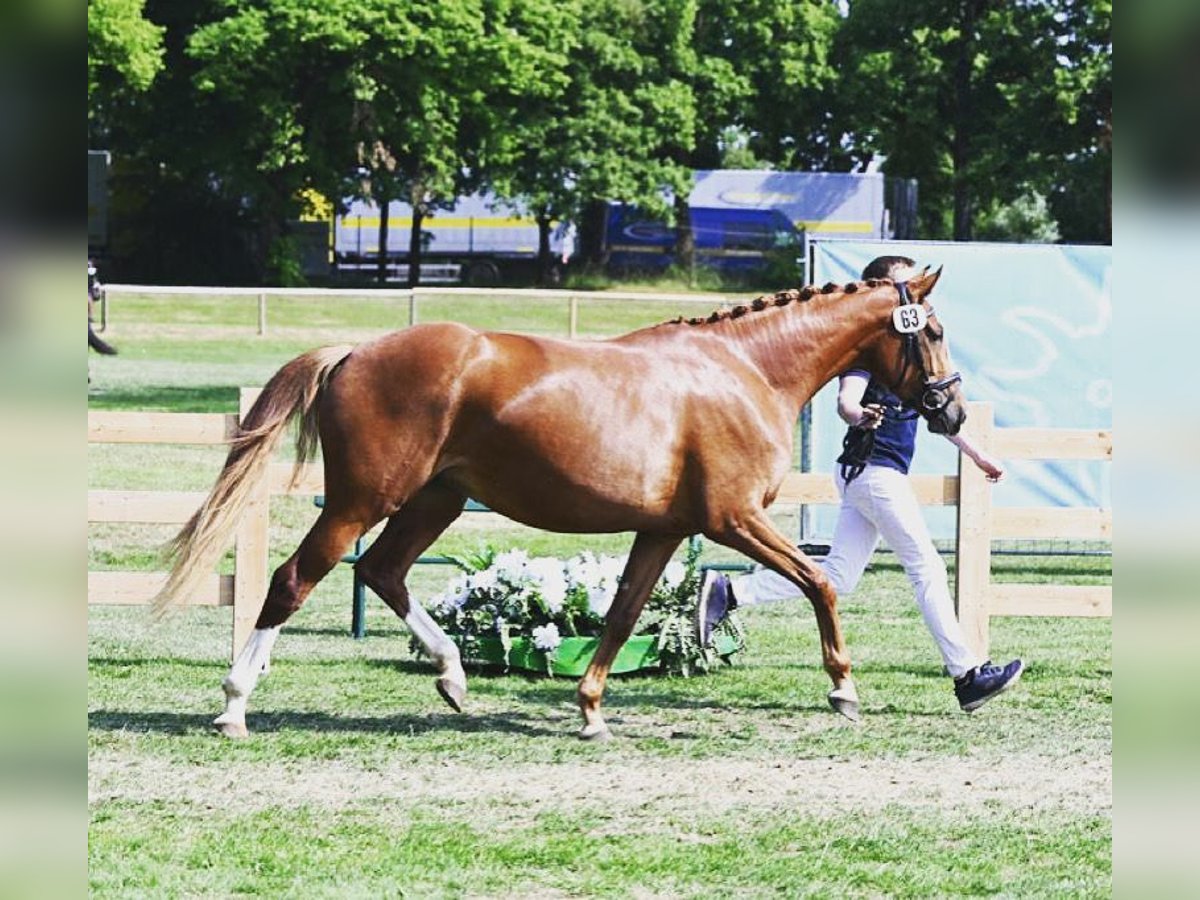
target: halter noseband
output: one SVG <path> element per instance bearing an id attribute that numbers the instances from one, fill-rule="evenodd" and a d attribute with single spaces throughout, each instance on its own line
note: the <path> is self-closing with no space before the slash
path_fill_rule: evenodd
<path id="1" fill-rule="evenodd" d="M 921 367 L 924 378 L 923 388 L 918 402 L 905 401 L 905 406 L 918 407 L 923 413 L 932 414 L 942 412 L 950 403 L 949 388 L 962 380 L 960 372 L 956 371 L 941 379 L 931 379 L 924 370 L 917 345 L 917 332 L 926 327 L 924 321 L 917 327 L 902 331 L 903 346 L 902 351 L 903 364 L 898 384 L 903 384 L 909 367 L 913 363 Z M 898 293 L 898 306 L 919 306 L 910 293 L 906 282 L 900 281 L 895 283 Z M 928 313 L 933 312 L 931 305 Z"/>

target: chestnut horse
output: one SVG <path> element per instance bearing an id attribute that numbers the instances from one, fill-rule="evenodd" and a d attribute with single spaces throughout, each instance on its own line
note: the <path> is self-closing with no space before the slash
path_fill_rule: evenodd
<path id="1" fill-rule="evenodd" d="M 632 630 L 654 583 L 684 538 L 699 533 L 779 572 L 800 587 L 815 609 L 833 708 L 857 719 L 858 703 L 832 588 L 819 567 L 773 526 L 766 513 L 792 463 L 794 426 L 801 407 L 830 379 L 851 367 L 867 370 L 922 412 L 933 432 L 956 433 L 965 417 L 965 404 L 938 321 L 926 301 L 941 273 L 925 270 L 903 285 L 884 280 L 784 291 L 705 318 L 667 322 L 604 341 L 576 342 L 477 330 L 457 324 L 421 324 L 360 345 L 317 349 L 286 363 L 267 383 L 206 502 L 174 540 L 175 563 L 156 607 L 189 595 L 221 555 L 255 484 L 290 420 L 299 417 L 298 465 L 322 447 L 326 505 L 294 554 L 275 571 L 254 632 L 223 682 L 227 705 L 214 724 L 229 737 L 246 735 L 245 707 L 282 625 L 361 534 L 387 518 L 385 529 L 356 565 L 360 576 L 406 623 L 438 668 L 437 690 L 459 711 L 468 688 L 458 649 L 406 590 L 405 577 L 414 562 L 459 515 L 469 497 L 518 522 L 558 532 L 635 532 L 636 536 L 597 651 L 577 689 L 585 739 L 609 735 L 600 707 L 609 667 Z"/>

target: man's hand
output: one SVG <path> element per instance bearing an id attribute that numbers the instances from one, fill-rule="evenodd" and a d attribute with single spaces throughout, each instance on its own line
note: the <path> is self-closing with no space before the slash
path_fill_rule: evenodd
<path id="1" fill-rule="evenodd" d="M 876 430 L 884 419 L 884 408 L 879 404 L 863 404 L 861 415 L 855 427 L 866 430 Z"/>
<path id="2" fill-rule="evenodd" d="M 984 472 L 989 482 L 996 483 L 1001 481 L 1005 475 L 1005 470 L 1002 463 L 998 460 L 982 452 L 976 454 L 974 461 L 979 468 Z"/>

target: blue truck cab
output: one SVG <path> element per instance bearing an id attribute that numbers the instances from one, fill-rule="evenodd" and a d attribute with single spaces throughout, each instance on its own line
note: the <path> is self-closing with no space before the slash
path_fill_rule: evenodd
<path id="1" fill-rule="evenodd" d="M 891 226 L 891 213 L 885 202 L 885 177 L 880 173 L 781 172 L 765 170 L 703 170 L 695 172 L 695 185 L 688 199 L 697 262 L 731 274 L 762 272 L 778 261 L 802 263 L 808 237 L 887 238 L 899 236 Z M 603 247 L 610 269 L 661 271 L 675 262 L 676 227 L 654 220 L 631 205 L 615 202 L 607 204 Z M 911 202 L 915 204 L 915 184 Z"/>
<path id="2" fill-rule="evenodd" d="M 782 254 L 799 258 L 803 251 L 803 234 L 778 210 L 693 208 L 690 213 L 697 262 L 731 273 L 750 273 L 768 266 L 771 256 Z M 614 269 L 662 271 L 674 261 L 676 229 L 658 221 L 650 220 L 635 207 L 624 204 L 611 204 L 606 224 L 606 240 L 609 266 Z"/>

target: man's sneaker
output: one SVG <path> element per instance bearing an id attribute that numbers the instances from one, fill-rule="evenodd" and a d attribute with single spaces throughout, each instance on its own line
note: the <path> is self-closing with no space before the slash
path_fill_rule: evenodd
<path id="1" fill-rule="evenodd" d="M 713 631 L 737 605 L 732 592 L 729 577 L 715 570 L 707 569 L 700 587 L 696 616 L 696 637 L 701 647 L 707 647 L 711 644 Z"/>
<path id="2" fill-rule="evenodd" d="M 975 668 L 955 680 L 955 694 L 963 711 L 972 712 L 1019 681 L 1023 670 L 1023 662 L 1018 658 L 1003 666 L 993 665 L 990 660 Z"/>

